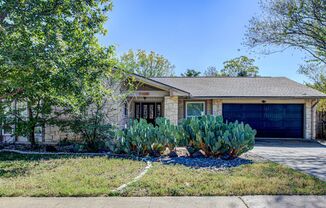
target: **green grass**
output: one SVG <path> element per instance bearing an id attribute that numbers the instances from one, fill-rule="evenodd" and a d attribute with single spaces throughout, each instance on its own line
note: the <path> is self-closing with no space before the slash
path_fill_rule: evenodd
<path id="1" fill-rule="evenodd" d="M 110 191 L 129 181 L 141 172 L 147 164 L 132 160 L 112 159 L 101 157 L 63 156 L 35 155 L 22 155 L 10 153 L 0 153 L 0 196 L 104 196 L 117 195 Z M 326 183 L 313 177 L 281 165 L 269 162 L 244 165 L 223 171 L 214 171 L 193 169 L 180 165 L 163 165 L 156 162 L 154 165 L 141 180 L 132 184 L 120 195 L 125 196 L 176 196 L 191 195 L 195 196 L 210 195 L 239 195 L 262 194 L 311 194 L 326 195 Z"/>
<path id="2" fill-rule="evenodd" d="M 127 182 L 139 174 L 146 165 L 145 163 L 136 161 L 117 159 L 109 159 L 106 157 L 92 157 L 70 156 L 28 155 L 24 156 L 17 154 L 0 153 L 0 196 L 103 196 L 113 194 L 111 190 Z"/>
<path id="3" fill-rule="evenodd" d="M 192 196 L 238 195 L 276 195 L 283 194 L 287 195 L 300 194 L 315 194 L 322 195 L 326 194 L 326 183 L 316 178 L 297 171 L 287 167 L 270 162 L 252 164 L 244 165 L 224 171 L 195 170 L 179 165 L 171 166 L 156 164 L 140 181 L 133 184 L 127 188 L 123 195 L 128 196 L 183 196 L 187 195 Z"/>

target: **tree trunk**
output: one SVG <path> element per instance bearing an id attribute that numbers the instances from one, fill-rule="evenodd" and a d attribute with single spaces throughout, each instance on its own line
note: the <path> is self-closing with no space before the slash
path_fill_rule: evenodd
<path id="1" fill-rule="evenodd" d="M 4 140 L 2 132 L 3 128 L 3 122 L 2 117 L 1 119 L 2 115 L 3 116 L 2 114 L 4 113 L 2 110 L 2 101 L 0 98 L 0 109 L 1 107 L 0 111 L 0 115 L 1 117 L 0 116 L 1 120 L 0 121 L 0 142 L 4 142 L 2 141 Z"/>
<path id="2" fill-rule="evenodd" d="M 2 133 L 2 124 L 0 122 L 0 142 L 2 143 L 4 139 Z"/>
<path id="3" fill-rule="evenodd" d="M 15 115 L 14 131 L 14 143 L 15 145 L 18 140 L 17 129 L 16 131 L 17 127 L 18 119 L 17 120 L 17 115 Z M 15 98 L 14 104 L 15 114 L 17 114 L 17 101 Z"/>
<path id="4" fill-rule="evenodd" d="M 33 124 L 29 127 L 31 128 L 28 136 L 29 141 L 31 144 L 32 149 L 34 149 L 36 147 L 35 132 L 35 125 Z M 33 112 L 31 107 L 29 103 L 27 104 L 28 118 L 30 123 L 33 123 Z"/>

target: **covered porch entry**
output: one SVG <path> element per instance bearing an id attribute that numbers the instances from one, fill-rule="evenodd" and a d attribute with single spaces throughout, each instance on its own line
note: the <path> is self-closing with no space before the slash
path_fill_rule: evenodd
<path id="1" fill-rule="evenodd" d="M 149 123 L 155 123 L 155 119 L 159 117 L 164 117 L 168 119 L 173 123 L 178 124 L 178 101 L 179 97 L 188 97 L 189 93 L 180 90 L 153 80 L 139 76 L 137 76 L 136 89 L 128 98 L 128 103 L 126 116 L 130 119 L 145 119 Z"/>

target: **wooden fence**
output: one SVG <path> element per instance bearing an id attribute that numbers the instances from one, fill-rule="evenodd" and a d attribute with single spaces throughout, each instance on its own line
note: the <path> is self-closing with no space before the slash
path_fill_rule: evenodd
<path id="1" fill-rule="evenodd" d="M 326 140 L 326 111 L 317 111 L 316 122 L 316 138 L 319 139 Z"/>

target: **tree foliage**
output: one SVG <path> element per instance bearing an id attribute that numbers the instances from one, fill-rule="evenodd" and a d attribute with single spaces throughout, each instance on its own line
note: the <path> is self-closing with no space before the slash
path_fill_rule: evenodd
<path id="1" fill-rule="evenodd" d="M 93 0 L 89 1 L 75 0 L 52 0 L 46 1 L 26 0 L 24 1 L 0 1 L 0 99 L 27 103 L 27 109 L 26 118 L 16 118 L 22 121 L 22 126 L 23 133 L 28 135 L 32 144 L 35 144 L 34 132 L 37 125 L 43 125 L 53 119 L 53 105 L 67 109 L 77 109 L 86 103 L 90 96 L 94 102 L 101 100 L 104 94 L 111 93 L 110 89 L 104 88 L 103 82 L 119 73 L 112 73 L 112 67 L 116 64 L 113 60 L 114 51 L 112 47 L 106 48 L 99 46 L 97 34 L 107 34 L 103 26 L 107 19 L 107 12 L 111 10 L 112 5 L 110 0 Z"/>
<path id="2" fill-rule="evenodd" d="M 312 83 L 307 85 L 325 93 L 326 93 L 326 81 L 325 77 L 326 67 L 326 0 L 266 0 L 261 2 L 262 14 L 251 19 L 246 36 L 246 44 L 252 48 L 259 46 L 267 47 L 272 46 L 280 47 L 285 49 L 290 47 L 306 51 L 308 55 L 306 58 L 306 64 L 300 67 L 299 72 L 307 76 Z M 325 101 L 321 101 L 320 109 L 326 109 Z M 267 52 L 271 52 L 269 49 Z"/>
<path id="3" fill-rule="evenodd" d="M 220 75 L 220 71 L 214 66 L 209 66 L 204 73 L 205 76 L 214 77 L 218 76 Z"/>
<path id="4" fill-rule="evenodd" d="M 187 69 L 186 72 L 181 74 L 182 77 L 196 77 L 200 76 L 201 72 L 194 69 Z"/>
<path id="5" fill-rule="evenodd" d="M 250 21 L 246 35 L 246 44 L 252 48 L 258 46 L 279 46 L 285 48 L 292 47 L 304 50 L 310 54 L 311 56 L 310 60 L 321 62 L 326 64 L 326 0 L 265 0 L 261 2 L 262 15 L 253 17 Z"/>
<path id="6" fill-rule="evenodd" d="M 258 67 L 254 65 L 254 59 L 251 59 L 245 56 L 241 56 L 224 62 L 224 67 L 221 71 L 220 73 L 222 76 L 237 77 L 253 77 L 257 76 L 259 69 Z"/>
<path id="7" fill-rule="evenodd" d="M 326 91 L 326 69 L 324 64 L 320 63 L 318 64 L 314 63 L 310 63 L 300 67 L 299 72 L 304 75 L 309 79 L 309 83 L 306 83 L 306 85 L 313 88 L 325 93 Z M 325 100 L 321 100 L 318 105 L 318 110 L 322 111 L 326 111 L 326 100 L 324 99 Z"/>
<path id="8" fill-rule="evenodd" d="M 170 61 L 163 56 L 152 51 L 148 53 L 144 50 L 136 50 L 138 51 L 129 50 L 129 51 L 121 56 L 120 61 L 124 68 L 129 71 L 142 75 L 146 77 L 156 77 L 173 76 L 174 74 L 174 65 L 170 63 Z"/>

